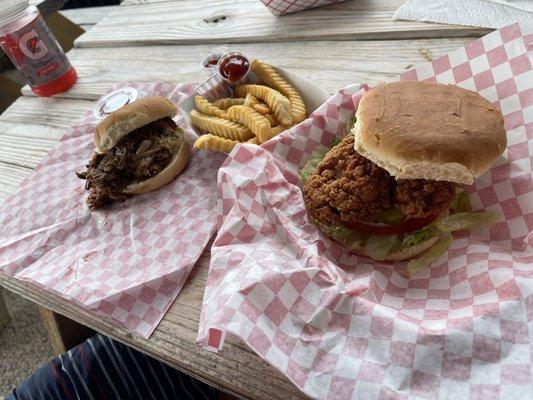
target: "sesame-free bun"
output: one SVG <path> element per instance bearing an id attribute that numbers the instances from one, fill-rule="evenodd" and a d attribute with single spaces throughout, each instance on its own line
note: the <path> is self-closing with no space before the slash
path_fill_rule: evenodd
<path id="1" fill-rule="evenodd" d="M 97 125 L 94 135 L 94 141 L 97 153 L 102 154 L 108 151 L 116 145 L 120 139 L 137 129 L 163 118 L 168 117 L 173 118 L 177 113 L 177 107 L 169 100 L 163 97 L 157 96 L 152 96 L 141 99 L 127 105 L 108 115 L 102 122 Z"/>
<path id="2" fill-rule="evenodd" d="M 181 173 L 187 164 L 190 158 L 190 150 L 188 144 L 186 143 L 183 131 L 178 127 L 175 128 L 175 133 L 180 140 L 175 143 L 172 148 L 173 157 L 168 165 L 160 172 L 151 178 L 138 182 L 133 183 L 127 186 L 124 192 L 131 194 L 140 194 L 155 190 L 169 183 L 177 176 Z"/>
<path id="3" fill-rule="evenodd" d="M 438 240 L 439 236 L 440 235 L 436 234 L 423 242 L 409 247 L 405 249 L 395 251 L 390 254 L 384 259 L 378 261 L 387 261 L 391 262 L 408 260 L 414 258 L 427 250 Z M 369 254 L 367 254 L 364 247 L 361 246 L 356 248 L 352 248 L 350 251 L 358 255 L 367 257 L 372 258 Z M 340 244 L 342 247 L 342 243 L 337 243 Z M 335 241 L 334 239 L 331 240 Z"/>
<path id="4" fill-rule="evenodd" d="M 439 239 L 440 234 L 436 231 L 424 241 L 418 244 L 410 246 L 404 249 L 394 251 L 381 261 L 404 261 L 415 257 L 421 254 L 427 250 Z M 328 226 L 310 217 L 310 222 L 314 224 L 321 232 L 331 240 L 335 242 L 347 250 L 360 256 L 372 258 L 365 249 L 364 245 L 356 243 L 344 243 L 328 233 L 332 230 Z"/>
<path id="5" fill-rule="evenodd" d="M 360 102 L 356 116 L 357 120 L 352 132 L 355 136 L 355 150 L 362 155 L 386 170 L 397 179 L 424 179 L 454 182 L 464 184 L 472 184 L 475 178 L 485 172 L 502 153 L 506 147 L 506 135 L 501 114 L 492 104 L 477 93 L 456 86 L 414 81 L 404 81 L 379 85 L 365 94 Z"/>

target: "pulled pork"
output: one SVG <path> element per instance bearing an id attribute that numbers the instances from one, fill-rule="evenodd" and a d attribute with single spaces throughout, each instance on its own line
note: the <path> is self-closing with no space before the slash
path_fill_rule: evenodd
<path id="1" fill-rule="evenodd" d="M 172 148 L 182 140 L 175 132 L 176 125 L 172 119 L 167 117 L 153 122 L 134 131 L 123 138 L 110 150 L 104 154 L 95 154 L 87 166 L 87 171 L 76 174 L 80 178 L 86 180 L 86 189 L 91 191 L 87 200 L 88 206 L 92 209 L 98 208 L 114 201 L 124 201 L 130 194 L 123 192 L 128 185 L 151 178 L 159 173 L 170 163 L 173 153 Z"/>

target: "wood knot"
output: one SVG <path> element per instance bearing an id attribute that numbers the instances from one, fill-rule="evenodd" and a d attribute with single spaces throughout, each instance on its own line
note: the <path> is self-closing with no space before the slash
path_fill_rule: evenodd
<path id="1" fill-rule="evenodd" d="M 216 24 L 223 21 L 227 19 L 227 16 L 223 15 L 217 15 L 215 16 L 214 16 L 206 18 L 203 19 L 203 22 L 207 24 Z"/>

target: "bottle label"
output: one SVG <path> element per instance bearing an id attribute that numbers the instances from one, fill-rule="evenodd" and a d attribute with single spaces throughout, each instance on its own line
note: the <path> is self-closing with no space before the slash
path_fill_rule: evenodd
<path id="1" fill-rule="evenodd" d="M 37 16 L 33 21 L 24 27 L 3 37 L 0 37 L 0 44 L 13 63 L 23 74 L 26 78 L 30 86 L 39 86 L 50 82 L 63 76 L 71 66 L 70 63 L 53 35 L 49 30 L 41 16 Z"/>

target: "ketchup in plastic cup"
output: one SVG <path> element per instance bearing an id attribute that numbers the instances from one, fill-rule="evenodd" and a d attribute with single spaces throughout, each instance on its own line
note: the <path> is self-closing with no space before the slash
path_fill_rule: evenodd
<path id="1" fill-rule="evenodd" d="M 77 74 L 46 24 L 36 7 L 29 5 L 27 0 L 0 0 L 0 45 L 16 67 L 25 77 L 33 92 L 40 96 L 51 96 L 69 89 L 77 80 Z"/>
<path id="2" fill-rule="evenodd" d="M 218 63 L 218 71 L 221 77 L 230 84 L 234 84 L 244 80 L 248 73 L 250 69 L 250 63 L 248 58 L 244 54 L 237 52 L 231 52 L 233 53 L 228 53 L 221 57 Z"/>

